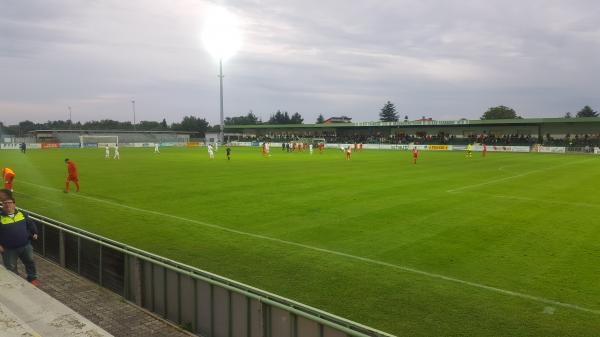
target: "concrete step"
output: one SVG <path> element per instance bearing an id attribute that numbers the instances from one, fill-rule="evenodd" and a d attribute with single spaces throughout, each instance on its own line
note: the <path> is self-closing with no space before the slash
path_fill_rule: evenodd
<path id="1" fill-rule="evenodd" d="M 8 271 L 0 265 L 0 337 L 28 336 L 55 337 L 89 336 L 98 337 L 108 337 L 113 336 L 108 333 L 66 306 L 30 284 L 19 276 Z"/>

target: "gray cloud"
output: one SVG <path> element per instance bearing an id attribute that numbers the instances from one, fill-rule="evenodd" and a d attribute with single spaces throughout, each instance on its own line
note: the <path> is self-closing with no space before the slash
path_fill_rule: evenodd
<path id="1" fill-rule="evenodd" d="M 302 113 L 308 123 L 319 115 L 348 114 L 356 120 L 375 120 L 381 106 L 388 100 L 395 102 L 400 112 L 414 118 L 426 115 L 439 119 L 476 118 L 488 107 L 501 104 L 509 105 L 525 116 L 559 116 L 568 111 L 576 111 L 586 104 L 600 107 L 594 74 L 599 72 L 600 28 L 596 23 L 600 7 L 595 1 L 552 1 L 544 0 L 466 1 L 418 0 L 348 2 L 336 0 L 314 1 L 241 0 L 222 2 L 243 20 L 245 40 L 242 50 L 225 65 L 225 110 L 228 115 L 238 115 L 251 110 L 265 118 L 278 109 Z M 0 82 L 0 120 L 12 123 L 25 118 L 40 120 L 61 118 L 69 105 L 73 107 L 74 119 L 130 118 L 130 100 L 135 97 L 140 118 L 178 120 L 189 113 L 205 117 L 214 123 L 218 121 L 218 94 L 217 65 L 203 49 L 199 41 L 199 31 L 211 2 L 190 0 L 118 1 L 6 1 L 0 4 L 0 69 L 4 80 Z"/>

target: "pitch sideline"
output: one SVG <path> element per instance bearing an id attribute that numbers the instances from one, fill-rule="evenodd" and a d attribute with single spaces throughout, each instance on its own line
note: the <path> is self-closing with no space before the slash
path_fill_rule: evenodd
<path id="1" fill-rule="evenodd" d="M 477 283 L 435 273 L 428 272 L 413 268 L 399 265 L 332 250 L 312 246 L 253 233 L 233 229 L 226 227 L 156 211 L 148 210 L 97 198 L 73 193 L 74 196 L 85 199 L 135 211 L 168 217 L 179 220 L 207 227 L 241 235 L 297 247 L 348 258 L 372 264 L 388 267 L 406 272 L 455 283 L 510 296 L 570 309 L 593 314 L 600 315 L 600 310 L 587 308 L 574 304 L 557 301 L 541 297 L 518 292 Z M 19 182 L 47 190 L 63 192 L 63 190 L 20 180 Z"/>

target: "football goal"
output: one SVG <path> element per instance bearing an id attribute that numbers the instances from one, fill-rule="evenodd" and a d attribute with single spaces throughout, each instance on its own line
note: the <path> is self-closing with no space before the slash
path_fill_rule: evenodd
<path id="1" fill-rule="evenodd" d="M 107 146 L 112 147 L 116 146 L 119 142 L 117 135 L 80 135 L 80 141 L 81 147 L 103 147 Z"/>

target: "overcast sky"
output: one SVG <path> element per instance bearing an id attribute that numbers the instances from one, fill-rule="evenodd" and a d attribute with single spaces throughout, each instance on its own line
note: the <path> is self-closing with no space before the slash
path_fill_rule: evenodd
<path id="1" fill-rule="evenodd" d="M 136 101 L 137 120 L 157 120 L 178 121 L 187 114 L 202 117 L 216 125 L 219 118 L 219 100 L 218 65 L 203 47 L 199 34 L 211 7 L 222 5 L 239 17 L 244 35 L 242 49 L 224 65 L 225 116 L 237 116 L 252 111 L 265 120 L 278 109 L 301 113 L 307 123 L 313 123 L 320 112 L 325 116 L 348 115 L 355 121 L 377 120 L 379 111 L 388 99 L 395 103 L 399 113 L 413 119 L 425 116 L 441 119 L 478 118 L 490 106 L 508 105 L 525 117 L 560 117 L 567 111 L 576 112 L 586 105 L 600 109 L 600 23 L 600 1 L 589 0 L 405 0 L 376 1 L 308 0 L 241 0 L 233 1 L 169 0 L 0 0 L 0 121 L 10 124 L 26 119 L 42 121 L 68 118 L 68 106 L 72 107 L 73 121 L 105 119 L 132 120 L 131 99 Z"/>

